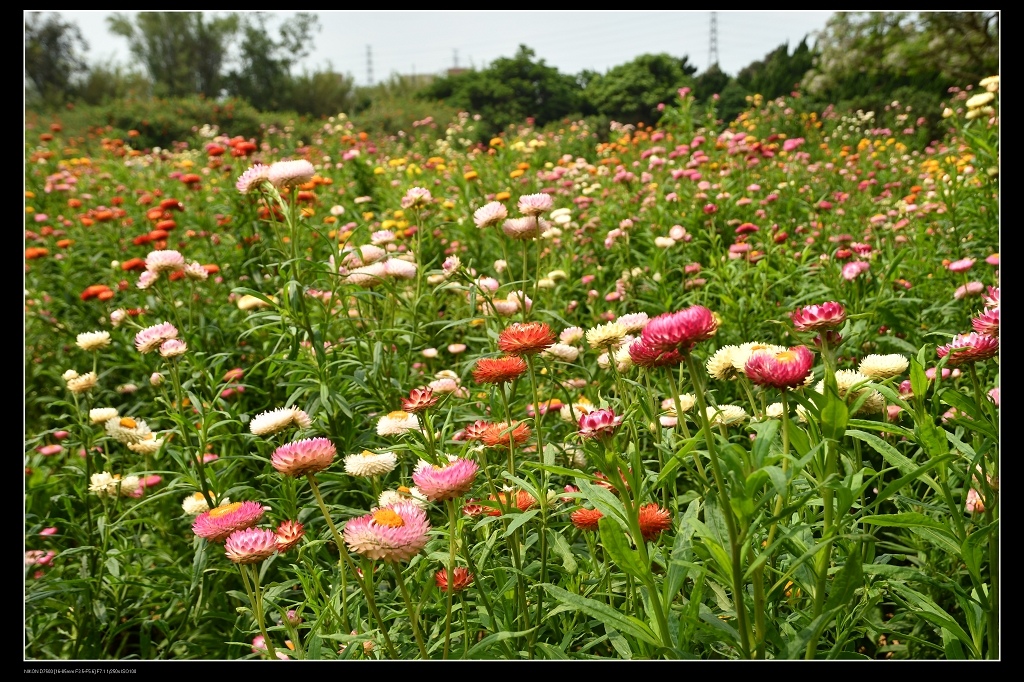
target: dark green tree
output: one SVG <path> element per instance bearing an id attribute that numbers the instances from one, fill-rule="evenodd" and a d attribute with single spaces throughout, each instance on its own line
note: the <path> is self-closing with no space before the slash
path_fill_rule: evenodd
<path id="1" fill-rule="evenodd" d="M 292 100 L 294 96 L 309 103 L 310 93 L 295 90 L 298 83 L 293 80 L 291 70 L 303 58 L 308 55 L 312 46 L 312 35 L 321 29 L 317 15 L 301 12 L 284 21 L 279 29 L 279 39 L 274 39 L 268 25 L 275 15 L 262 12 L 246 14 L 241 21 L 241 37 L 238 54 L 238 65 L 225 76 L 225 85 L 228 94 L 242 98 L 260 110 L 298 109 Z M 320 84 L 329 86 L 332 94 L 327 99 L 334 97 L 339 74 L 325 74 Z"/>
<path id="2" fill-rule="evenodd" d="M 421 97 L 442 100 L 449 106 L 482 115 L 478 129 L 482 136 L 493 136 L 508 127 L 532 119 L 538 127 L 581 111 L 583 102 L 581 89 L 574 76 L 562 74 L 554 67 L 547 66 L 543 59 L 535 60 L 535 51 L 522 44 L 514 57 L 497 59 L 488 68 L 440 78 L 422 91 Z"/>
<path id="3" fill-rule="evenodd" d="M 584 96 L 594 113 L 622 123 L 636 124 L 642 122 L 652 123 L 659 118 L 658 107 L 659 103 L 672 103 L 678 96 L 677 92 L 682 86 L 694 86 L 692 75 L 698 70 L 688 62 L 688 57 L 676 58 L 665 53 L 641 55 L 632 61 L 612 68 L 603 75 L 587 74 Z"/>
<path id="4" fill-rule="evenodd" d="M 48 105 L 62 104 L 73 97 L 79 78 L 87 72 L 88 68 L 82 56 L 89 48 L 77 25 L 63 20 L 59 14 L 53 13 L 45 15 L 41 12 L 32 11 L 25 14 L 25 57 L 26 99 Z"/>
<path id="5" fill-rule="evenodd" d="M 732 78 L 723 72 L 716 62 L 696 78 L 694 86 L 694 97 L 698 103 L 709 101 L 716 94 L 720 94 Z"/>
<path id="6" fill-rule="evenodd" d="M 131 17 L 118 12 L 107 18 L 109 30 L 128 39 L 130 51 L 148 73 L 159 96 L 183 96 L 200 94 L 213 99 L 222 96 L 224 70 L 227 59 L 239 31 L 240 20 L 236 12 L 220 16 L 202 12 L 142 12 L 138 13 L 133 21 Z"/>
<path id="7" fill-rule="evenodd" d="M 324 71 L 305 72 L 291 79 L 290 96 L 287 100 L 285 108 L 317 118 L 351 112 L 355 101 L 354 90 L 354 82 L 351 76 L 347 76 L 329 69 Z"/>

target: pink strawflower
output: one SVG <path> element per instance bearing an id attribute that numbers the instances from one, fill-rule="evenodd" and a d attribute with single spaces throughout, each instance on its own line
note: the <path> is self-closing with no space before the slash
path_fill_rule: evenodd
<path id="1" fill-rule="evenodd" d="M 994 337 L 998 337 L 999 331 L 999 307 L 986 310 L 976 317 L 971 320 L 972 326 L 977 333 Z"/>
<path id="2" fill-rule="evenodd" d="M 718 323 L 713 314 L 707 307 L 695 305 L 680 311 L 662 314 L 650 320 L 641 332 L 640 338 L 649 349 L 666 353 L 675 350 L 681 354 L 689 352 L 696 343 L 710 339 L 717 331 Z"/>
<path id="3" fill-rule="evenodd" d="M 997 338 L 974 332 L 967 334 L 958 334 L 950 343 L 935 349 L 939 358 L 948 356 L 947 366 L 954 367 L 962 364 L 975 362 L 991 358 L 998 354 L 999 343 Z"/>
<path id="4" fill-rule="evenodd" d="M 947 267 L 948 270 L 955 273 L 965 272 L 971 268 L 975 262 L 975 259 L 969 258 L 964 258 L 951 262 Z"/>
<path id="5" fill-rule="evenodd" d="M 531 216 L 526 217 L 506 219 L 502 224 L 501 228 L 504 234 L 512 239 L 523 241 L 533 239 L 537 237 L 541 234 L 541 226 L 538 218 Z"/>
<path id="6" fill-rule="evenodd" d="M 999 253 L 994 253 L 990 255 L 985 259 L 985 263 L 995 266 L 999 265 Z"/>
<path id="7" fill-rule="evenodd" d="M 57 527 L 47 527 L 40 531 L 39 535 L 44 536 L 50 536 L 54 535 L 60 531 Z M 998 395 L 998 389 L 994 389 L 996 392 L 997 397 Z"/>
<path id="8" fill-rule="evenodd" d="M 193 533 L 212 542 L 223 542 L 235 531 L 252 527 L 261 519 L 265 511 L 264 506 L 256 502 L 246 501 L 221 505 L 199 515 L 193 524 Z"/>
<path id="9" fill-rule="evenodd" d="M 296 477 L 318 472 L 330 466 L 337 453 L 335 445 L 327 437 L 315 437 L 292 442 L 278 447 L 274 452 L 271 458 L 272 467 L 283 474 Z"/>
<path id="10" fill-rule="evenodd" d="M 813 363 L 813 353 L 805 346 L 799 344 L 779 353 L 763 350 L 756 351 L 748 358 L 744 370 L 747 377 L 755 384 L 783 389 L 792 389 L 804 385 Z"/>
<path id="11" fill-rule="evenodd" d="M 842 325 L 846 318 L 846 312 L 841 303 L 831 301 L 818 305 L 810 305 L 795 310 L 790 316 L 796 331 L 815 331 L 823 329 L 833 329 Z"/>
<path id="12" fill-rule="evenodd" d="M 140 483 L 140 487 L 144 489 L 154 487 L 162 482 L 162 476 L 153 474 L 155 475 L 149 475 L 141 478 L 139 482 Z"/>
<path id="13" fill-rule="evenodd" d="M 992 389 L 988 392 L 989 398 L 994 402 L 997 407 L 999 406 L 1000 391 L 1000 387 L 996 387 Z"/>
<path id="14" fill-rule="evenodd" d="M 518 201 L 517 207 L 523 215 L 536 217 L 552 209 L 553 205 L 553 200 L 550 195 L 542 193 L 521 196 Z"/>
<path id="15" fill-rule="evenodd" d="M 281 188 L 303 184 L 311 180 L 315 174 L 315 167 L 307 160 L 291 160 L 272 163 L 267 172 L 267 180 L 277 188 Z"/>
<path id="16" fill-rule="evenodd" d="M 977 489 L 971 488 L 968 493 L 965 503 L 965 509 L 969 514 L 982 513 L 986 510 L 982 499 Z"/>
<path id="17" fill-rule="evenodd" d="M 422 207 L 428 205 L 432 200 L 432 196 L 429 190 L 421 187 L 413 187 L 408 190 L 401 200 L 401 206 L 405 209 Z"/>
<path id="18" fill-rule="evenodd" d="M 233 531 L 225 540 L 225 553 L 228 559 L 236 563 L 243 564 L 257 563 L 268 558 L 278 550 L 277 537 L 273 531 L 255 528 L 245 528 Z"/>
<path id="19" fill-rule="evenodd" d="M 145 259 L 146 269 L 151 272 L 155 273 L 168 272 L 179 272 L 184 270 L 185 266 L 185 262 L 184 258 L 180 252 L 173 250 L 156 250 L 150 252 Z"/>
<path id="20" fill-rule="evenodd" d="M 178 334 L 178 329 L 168 322 L 165 322 L 145 328 L 137 333 L 134 339 L 136 349 L 141 353 L 147 353 L 157 349 L 167 340 L 176 338 Z"/>
<path id="21" fill-rule="evenodd" d="M 159 347 L 159 352 L 161 356 L 166 358 L 177 357 L 186 353 L 187 351 L 187 344 L 179 339 L 169 339 L 162 342 Z"/>
<path id="22" fill-rule="evenodd" d="M 256 190 L 260 187 L 262 183 L 268 179 L 269 166 L 260 163 L 256 163 L 242 174 L 236 181 L 236 189 L 241 193 L 245 194 Z"/>
<path id="23" fill-rule="evenodd" d="M 637 338 L 628 347 L 628 352 L 633 365 L 648 369 L 666 366 L 677 366 L 683 361 L 683 357 L 677 350 L 661 351 L 649 345 L 641 338 Z"/>
<path id="24" fill-rule="evenodd" d="M 56 555 L 56 552 L 52 550 L 29 550 L 25 552 L 25 566 L 47 566 L 51 564 Z"/>
<path id="25" fill-rule="evenodd" d="M 1000 300 L 999 287 L 994 287 L 988 286 L 987 293 L 984 297 L 983 301 L 986 308 L 998 308 Z"/>
<path id="26" fill-rule="evenodd" d="M 61 445 L 57 444 L 51 444 L 47 445 L 39 446 L 36 449 L 39 453 L 45 456 L 50 456 L 60 454 L 64 449 Z"/>
<path id="27" fill-rule="evenodd" d="M 494 225 L 498 225 L 507 218 L 508 214 L 506 207 L 498 201 L 493 201 L 474 211 L 474 222 L 478 228 L 483 228 Z"/>
<path id="28" fill-rule="evenodd" d="M 870 265 L 867 261 L 851 261 L 843 266 L 841 273 L 842 277 L 847 281 L 851 281 L 857 278 L 862 273 L 869 269 Z"/>
<path id="29" fill-rule="evenodd" d="M 623 416 L 615 414 L 613 410 L 606 408 L 601 408 L 581 415 L 578 424 L 579 436 L 588 439 L 603 439 L 612 436 L 621 424 L 623 420 Z"/>
<path id="30" fill-rule="evenodd" d="M 382 508 L 377 509 L 366 515 L 349 520 L 344 527 L 345 542 L 352 551 L 372 559 L 382 559 L 386 561 L 407 561 L 421 551 L 426 544 L 430 527 L 425 511 L 413 502 L 400 501 Z"/>
<path id="31" fill-rule="evenodd" d="M 439 501 L 457 498 L 467 493 L 471 488 L 479 467 L 473 460 L 461 458 L 454 458 L 446 464 L 438 466 L 422 461 L 413 474 L 412 478 L 418 490 L 426 496 L 429 501 Z"/>
<path id="32" fill-rule="evenodd" d="M 959 300 L 967 296 L 977 296 L 982 294 L 985 288 L 983 283 L 976 281 L 972 281 L 958 287 L 954 293 L 954 299 Z"/>

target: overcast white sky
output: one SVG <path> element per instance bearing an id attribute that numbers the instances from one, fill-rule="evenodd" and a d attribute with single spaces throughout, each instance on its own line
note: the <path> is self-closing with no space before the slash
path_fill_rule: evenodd
<path id="1" fill-rule="evenodd" d="M 711 11 L 540 10 L 412 11 L 386 10 L 315 10 L 323 29 L 313 36 L 314 48 L 298 68 L 311 71 L 331 69 L 354 77 L 357 85 L 385 81 L 393 74 L 438 74 L 453 66 L 483 68 L 497 58 L 513 56 L 521 43 L 536 51 L 536 57 L 565 74 L 576 74 L 586 69 L 602 73 L 644 54 L 666 53 L 675 57 L 685 57 L 703 73 L 709 63 Z M 731 75 L 787 42 L 791 52 L 805 36 L 814 45 L 814 32 L 822 30 L 833 11 L 821 10 L 799 10 L 758 11 L 720 10 L 716 14 L 718 62 L 724 72 Z M 108 32 L 105 19 L 117 10 L 55 10 L 70 22 L 78 25 L 91 49 L 84 55 L 90 63 L 130 63 L 127 41 Z M 279 22 L 295 13 L 277 10 L 271 13 Z"/>

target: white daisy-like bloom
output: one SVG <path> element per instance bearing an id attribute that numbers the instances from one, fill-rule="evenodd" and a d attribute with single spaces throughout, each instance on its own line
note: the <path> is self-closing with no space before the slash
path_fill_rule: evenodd
<path id="1" fill-rule="evenodd" d="M 371 243 L 374 245 L 379 245 L 392 243 L 395 241 L 396 237 L 395 233 L 390 230 L 378 230 L 371 233 Z"/>
<path id="2" fill-rule="evenodd" d="M 175 250 L 156 250 L 150 252 L 146 257 L 145 262 L 147 271 L 159 274 L 163 272 L 178 272 L 185 269 L 185 260 L 181 253 Z"/>
<path id="3" fill-rule="evenodd" d="M 411 487 L 400 486 L 397 490 L 387 490 L 382 492 L 378 499 L 378 503 L 379 507 L 385 507 L 396 502 L 411 502 L 421 509 L 426 509 L 429 503 L 426 497 L 415 486 Z"/>
<path id="4" fill-rule="evenodd" d="M 657 236 L 654 241 L 656 247 L 666 249 L 672 247 L 676 243 L 675 240 L 670 237 L 662 236 Z"/>
<path id="5" fill-rule="evenodd" d="M 395 503 L 408 500 L 409 499 L 396 490 L 385 490 L 378 496 L 378 506 L 383 508 Z"/>
<path id="6" fill-rule="evenodd" d="M 391 412 L 379 419 L 376 428 L 378 435 L 383 436 L 400 435 L 412 430 L 419 430 L 420 427 L 417 415 L 398 410 Z"/>
<path id="7" fill-rule="evenodd" d="M 511 316 L 517 313 L 519 309 L 519 305 L 515 300 L 507 299 L 497 299 L 493 299 L 489 305 L 486 301 L 481 303 L 481 307 L 487 314 L 495 314 L 499 316 L 506 317 Z"/>
<path id="8" fill-rule="evenodd" d="M 565 362 L 573 362 L 578 358 L 579 350 L 577 347 L 560 343 L 556 343 L 541 352 L 542 354 L 559 359 Z"/>
<path id="9" fill-rule="evenodd" d="M 304 159 L 299 160 L 285 160 L 272 163 L 267 172 L 266 179 L 277 188 L 283 188 L 303 184 L 311 180 L 315 174 L 315 169 L 312 163 Z"/>
<path id="10" fill-rule="evenodd" d="M 611 367 L 611 360 L 608 350 L 600 354 L 597 359 L 597 364 L 600 369 L 606 370 Z"/>
<path id="11" fill-rule="evenodd" d="M 770 419 L 781 419 L 783 415 L 783 404 L 780 402 L 775 402 L 767 406 L 765 416 Z"/>
<path id="12" fill-rule="evenodd" d="M 184 272 L 187 279 L 194 281 L 204 281 L 208 279 L 209 273 L 199 262 L 191 262 L 185 267 Z"/>
<path id="13" fill-rule="evenodd" d="M 236 188 L 239 192 L 245 194 L 257 190 L 268 178 L 269 166 L 260 163 L 256 163 L 244 172 L 236 181 Z"/>
<path id="14" fill-rule="evenodd" d="M 733 364 L 733 355 L 738 350 L 738 346 L 734 345 L 725 345 L 718 349 L 706 362 L 706 368 L 709 375 L 713 378 L 719 380 L 727 380 L 735 378 L 740 374 Z"/>
<path id="15" fill-rule="evenodd" d="M 94 493 L 102 497 L 114 497 L 118 495 L 119 476 L 113 476 L 108 472 L 104 471 L 90 475 L 89 491 Z"/>
<path id="16" fill-rule="evenodd" d="M 855 414 L 872 414 L 881 412 L 885 404 L 883 396 L 876 390 L 862 387 L 851 393 L 852 387 L 870 381 L 869 377 L 855 370 L 838 370 L 835 374 L 836 381 L 840 396 L 846 399 L 848 404 L 853 405 L 865 392 L 870 391 L 865 401 Z M 824 383 L 822 379 L 815 386 L 815 390 L 819 393 L 824 393 Z"/>
<path id="17" fill-rule="evenodd" d="M 122 323 L 124 319 L 127 315 L 127 312 L 123 309 L 118 309 L 110 313 L 110 319 L 111 323 L 114 327 L 118 327 Z"/>
<path id="18" fill-rule="evenodd" d="M 246 311 L 263 308 L 270 307 L 270 304 L 258 297 L 248 294 L 244 294 L 236 300 L 236 305 L 239 310 Z M 273 297 L 267 297 L 273 302 Z"/>
<path id="19" fill-rule="evenodd" d="M 385 475 L 393 470 L 397 464 L 397 455 L 393 452 L 375 453 L 364 449 L 361 453 L 351 454 L 345 457 L 344 462 L 345 471 L 353 476 L 368 477 Z"/>
<path id="20" fill-rule="evenodd" d="M 568 279 L 568 275 L 565 270 L 560 269 L 556 269 L 547 273 L 547 277 L 552 280 L 556 282 L 562 281 Z"/>
<path id="21" fill-rule="evenodd" d="M 564 451 L 569 459 L 570 466 L 580 469 L 585 469 L 588 461 L 585 450 L 578 446 L 567 446 Z"/>
<path id="22" fill-rule="evenodd" d="M 152 434 L 151 430 L 144 420 L 137 420 L 131 417 L 115 417 L 105 421 L 105 430 L 107 435 L 121 443 L 127 445 L 131 443 L 139 443 Z"/>
<path id="23" fill-rule="evenodd" d="M 309 428 L 311 421 L 306 413 L 294 406 L 278 408 L 260 413 L 251 419 L 249 423 L 250 432 L 258 436 L 272 435 L 285 429 L 294 424 L 297 428 Z"/>
<path id="24" fill-rule="evenodd" d="M 388 258 L 384 263 L 385 274 L 395 279 L 401 279 L 408 280 L 416 277 L 417 268 L 416 264 L 400 258 Z"/>
<path id="25" fill-rule="evenodd" d="M 585 335 L 588 343 L 592 348 L 599 349 L 607 349 L 617 345 L 623 340 L 627 333 L 626 329 L 622 324 L 612 321 L 587 330 Z"/>
<path id="26" fill-rule="evenodd" d="M 73 393 L 77 394 L 86 392 L 95 387 L 98 382 L 98 375 L 94 372 L 89 372 L 83 375 L 79 375 L 67 380 L 67 388 Z"/>
<path id="27" fill-rule="evenodd" d="M 90 410 L 89 415 L 91 423 L 96 424 L 104 423 L 111 419 L 119 418 L 119 414 L 117 408 L 94 408 Z"/>
<path id="28" fill-rule="evenodd" d="M 563 344 L 570 345 L 575 345 L 585 337 L 584 330 L 578 326 L 572 326 L 563 330 L 559 335 L 559 339 Z"/>
<path id="29" fill-rule="evenodd" d="M 872 380 L 883 380 L 897 376 L 905 372 L 909 366 L 909 361 L 905 356 L 898 354 L 871 354 L 864 357 L 858 367 L 858 371 Z"/>
<path id="30" fill-rule="evenodd" d="M 541 289 L 553 289 L 556 285 L 555 281 L 548 278 L 542 278 L 537 281 L 537 287 Z"/>
<path id="31" fill-rule="evenodd" d="M 439 395 L 453 393 L 457 392 L 459 388 L 459 384 L 458 380 L 445 377 L 429 382 L 428 386 L 434 393 Z"/>
<path id="32" fill-rule="evenodd" d="M 723 425 L 728 426 L 738 424 L 748 419 L 749 415 L 742 407 L 735 405 L 721 405 L 717 406 L 707 406 L 706 413 L 712 425 Z"/>
<path id="33" fill-rule="evenodd" d="M 159 451 L 164 443 L 164 439 L 156 437 L 152 432 L 144 436 L 143 439 L 137 442 L 131 442 L 127 443 L 128 449 L 139 454 L 154 454 Z"/>
<path id="34" fill-rule="evenodd" d="M 87 332 L 78 334 L 76 338 L 76 345 L 83 350 L 88 351 L 94 351 L 99 350 L 110 345 L 111 339 L 109 332 L 103 331 L 95 331 L 93 332 Z"/>
<path id="35" fill-rule="evenodd" d="M 694 394 L 690 393 L 678 395 L 679 401 L 679 406 L 683 413 L 689 412 L 693 408 L 696 403 L 696 398 Z M 677 416 L 675 403 L 674 399 L 670 397 L 663 400 L 660 407 L 669 415 L 673 417 Z"/>
<path id="36" fill-rule="evenodd" d="M 201 492 L 197 492 L 192 495 L 185 497 L 182 502 L 182 508 L 187 515 L 196 516 L 210 510 L 206 500 Z M 221 504 L 226 504 L 230 501 L 225 497 Z"/>
<path id="37" fill-rule="evenodd" d="M 78 372 L 73 369 L 67 369 L 62 375 L 62 379 L 66 382 L 73 380 L 79 376 Z"/>
<path id="38" fill-rule="evenodd" d="M 738 346 L 731 355 L 733 363 L 733 367 L 741 374 L 745 372 L 745 367 L 748 360 L 755 352 L 764 351 L 777 355 L 787 350 L 785 347 L 777 345 L 760 342 L 748 342 Z"/>
<path id="39" fill-rule="evenodd" d="M 649 320 L 647 313 L 641 312 L 636 313 L 631 313 L 619 316 L 616 321 L 623 326 L 628 334 L 635 334 L 643 330 Z"/>

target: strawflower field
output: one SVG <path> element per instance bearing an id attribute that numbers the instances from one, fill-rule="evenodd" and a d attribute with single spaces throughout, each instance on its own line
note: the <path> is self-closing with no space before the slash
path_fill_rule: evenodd
<path id="1" fill-rule="evenodd" d="M 998 76 L 950 92 L 946 111 L 920 112 L 892 103 L 897 129 L 882 128 L 873 112 L 804 111 L 799 97 L 751 101 L 739 119 L 723 124 L 697 113 L 685 88 L 656 127 L 612 126 L 610 138 L 576 121 L 545 131 L 523 124 L 484 144 L 474 142 L 471 115 L 443 125 L 425 119 L 400 136 L 375 140 L 342 114 L 300 134 L 287 125 L 250 140 L 196 121 L 195 138 L 166 149 L 138 149 L 101 127 L 76 138 L 55 122 L 27 131 L 25 213 L 25 658 L 38 660 L 667 659 L 982 659 L 1000 656 Z M 949 133 L 923 149 L 911 146 L 919 118 L 943 116 Z"/>

